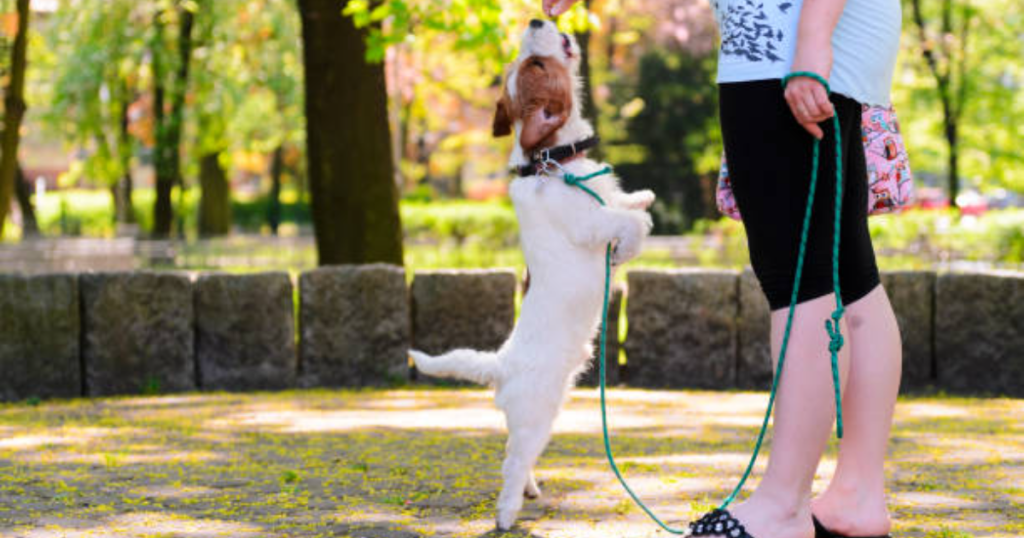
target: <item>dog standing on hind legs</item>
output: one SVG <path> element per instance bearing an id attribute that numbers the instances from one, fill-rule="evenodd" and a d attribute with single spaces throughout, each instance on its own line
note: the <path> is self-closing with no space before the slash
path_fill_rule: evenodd
<path id="1" fill-rule="evenodd" d="M 614 175 L 600 174 L 585 183 L 607 203 L 604 207 L 580 188 L 562 182 L 563 172 L 580 177 L 600 171 L 605 165 L 586 158 L 585 151 L 597 143 L 591 125 L 582 117 L 579 99 L 579 48 L 573 37 L 559 32 L 552 21 L 533 20 L 524 34 L 518 58 L 509 66 L 501 98 L 497 105 L 493 128 L 495 137 L 514 134 L 516 141 L 509 163 L 519 176 L 508 187 L 519 222 L 521 242 L 530 277 L 529 293 L 525 294 L 516 326 L 498 351 L 457 349 L 436 357 L 413 350 L 409 351 L 419 371 L 431 376 L 460 378 L 496 388 L 495 404 L 504 412 L 509 435 L 502 469 L 503 485 L 497 501 L 497 527 L 505 531 L 513 526 L 525 497 L 534 498 L 541 494 L 531 470 L 550 439 L 553 423 L 578 375 L 587 368 L 602 311 L 607 245 L 613 245 L 612 263 L 618 265 L 636 256 L 652 225 L 647 209 L 654 200 L 652 191 L 622 192 Z"/>

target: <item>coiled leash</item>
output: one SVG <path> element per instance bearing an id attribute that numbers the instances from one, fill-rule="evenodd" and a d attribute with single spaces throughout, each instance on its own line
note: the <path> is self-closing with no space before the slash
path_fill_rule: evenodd
<path id="1" fill-rule="evenodd" d="M 759 454 L 771 415 L 786 355 L 798 294 L 805 255 L 808 232 L 816 188 L 819 159 L 819 140 L 815 138 L 813 142 L 812 170 L 807 205 L 804 217 L 794 282 L 784 335 L 770 393 L 769 401 L 751 458 L 737 486 L 720 506 L 719 510 L 725 509 L 738 495 L 749 476 Z M 833 113 L 832 120 L 834 131 L 836 162 L 836 189 L 832 263 L 833 288 L 837 307 L 825 324 L 830 340 L 829 347 L 836 408 L 837 439 L 843 437 L 843 427 L 838 366 L 838 354 L 844 343 L 839 324 L 844 312 L 840 291 L 838 261 L 840 238 L 840 225 L 842 190 L 842 157 L 839 119 Z M 668 526 L 651 511 L 628 485 L 616 464 L 611 450 L 606 408 L 606 330 L 610 290 L 611 268 L 611 244 L 606 247 L 604 292 L 599 342 L 599 384 L 603 439 L 606 455 L 611 468 L 621 485 L 637 505 L 657 524 L 667 532 L 680 535 L 689 533 L 690 529 L 679 529 Z M 603 199 L 593 190 L 583 184 L 588 180 L 611 172 L 611 168 L 607 166 L 591 174 L 578 176 L 563 171 L 562 179 L 568 185 L 578 187 L 592 197 L 602 206 L 606 205 Z M 799 71 L 786 75 L 782 80 L 783 89 L 794 77 L 807 77 L 818 81 L 830 94 L 830 87 L 825 79 L 813 72 Z"/>

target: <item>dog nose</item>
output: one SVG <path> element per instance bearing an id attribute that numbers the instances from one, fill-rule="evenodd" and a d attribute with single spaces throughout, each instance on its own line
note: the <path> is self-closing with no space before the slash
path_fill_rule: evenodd
<path id="1" fill-rule="evenodd" d="M 539 19 L 532 19 L 529 24 L 530 24 L 530 27 L 535 29 L 543 27 L 544 23 L 545 22 Z"/>

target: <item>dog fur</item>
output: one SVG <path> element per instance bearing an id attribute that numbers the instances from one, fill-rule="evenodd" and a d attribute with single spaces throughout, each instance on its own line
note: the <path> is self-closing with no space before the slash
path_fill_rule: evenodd
<path id="1" fill-rule="evenodd" d="M 602 309 L 606 245 L 613 244 L 613 262 L 618 265 L 636 256 L 652 225 L 647 209 L 655 198 L 651 191 L 622 192 L 614 175 L 599 176 L 587 182 L 608 204 L 602 207 L 581 189 L 565 184 L 555 169 L 552 174 L 515 178 L 508 189 L 519 221 L 522 247 L 532 282 L 523 301 L 518 321 L 507 341 L 496 352 L 457 349 L 436 357 L 410 350 L 419 372 L 434 376 L 459 378 L 496 387 L 496 405 L 504 412 L 509 436 L 502 470 L 503 486 L 497 501 L 497 528 L 507 531 L 514 523 L 526 497 L 534 498 L 541 494 L 531 470 L 548 442 L 555 419 L 578 375 L 587 368 Z M 524 33 L 519 55 L 509 68 L 502 95 L 497 105 L 493 129 L 496 136 L 515 133 L 516 143 L 509 160 L 511 166 L 526 164 L 531 150 L 571 143 L 592 136 L 593 128 L 580 114 L 578 67 L 580 49 L 572 37 L 560 33 L 551 21 L 535 22 Z M 581 176 L 599 170 L 603 165 L 582 156 L 563 163 L 565 171 Z"/>

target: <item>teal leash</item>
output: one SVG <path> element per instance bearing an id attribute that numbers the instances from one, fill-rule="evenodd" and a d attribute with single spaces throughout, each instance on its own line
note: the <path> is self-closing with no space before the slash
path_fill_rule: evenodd
<path id="1" fill-rule="evenodd" d="M 804 217 L 794 282 L 783 340 L 767 407 L 751 458 L 737 486 L 720 506 L 720 510 L 725 509 L 736 497 L 749 477 L 760 451 L 771 415 L 786 355 L 804 262 L 809 225 L 816 189 L 819 158 L 819 140 L 814 138 L 812 169 L 807 206 Z M 843 438 L 843 427 L 838 366 L 838 354 L 844 343 L 839 324 L 844 312 L 840 291 L 838 265 L 842 188 L 842 161 L 840 129 L 838 118 L 832 115 L 836 148 L 836 193 L 832 260 L 833 286 L 837 307 L 825 324 L 830 340 L 829 347 L 834 391 L 837 414 L 837 438 Z M 679 529 L 668 526 L 648 508 L 626 482 L 614 460 L 607 421 L 606 400 L 606 336 L 611 274 L 611 244 L 605 251 L 605 276 L 599 342 L 599 384 L 603 439 L 605 451 L 610 466 L 621 485 L 637 505 L 660 527 L 671 534 L 687 534 L 690 529 Z M 562 178 L 567 185 L 578 187 L 592 197 L 602 206 L 606 205 L 603 199 L 592 189 L 585 185 L 586 181 L 611 172 L 611 168 L 607 166 L 590 174 L 578 176 L 565 172 Z M 821 83 L 829 93 L 829 85 L 825 79 L 812 72 L 799 71 L 789 74 L 781 80 L 784 89 L 790 79 L 801 76 L 811 78 Z"/>

